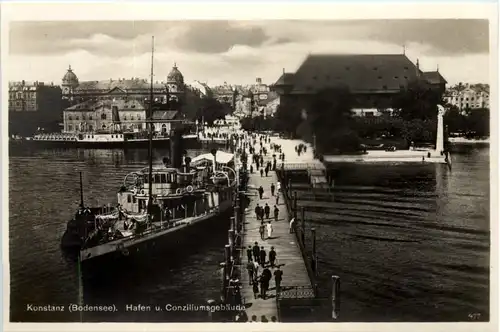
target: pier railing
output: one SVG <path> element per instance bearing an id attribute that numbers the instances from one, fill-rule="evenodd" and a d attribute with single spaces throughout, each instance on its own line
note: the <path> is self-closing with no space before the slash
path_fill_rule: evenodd
<path id="1" fill-rule="evenodd" d="M 282 184 L 282 192 L 284 197 L 284 201 L 290 218 L 295 218 L 295 225 L 294 227 L 296 239 L 300 249 L 309 277 L 311 283 L 310 288 L 314 294 L 313 297 L 317 297 L 318 296 L 315 270 L 317 269 L 313 261 L 315 258 L 309 259 L 305 245 L 305 229 L 298 225 L 297 217 L 297 211 L 294 211 L 294 208 L 290 202 L 291 198 L 289 193 L 290 191 L 285 181 L 284 177 L 284 173 L 281 171 L 277 171 L 276 173 L 279 180 Z M 298 289 L 304 286 L 296 286 L 292 286 Z M 303 221 L 301 225 L 304 225 Z"/>

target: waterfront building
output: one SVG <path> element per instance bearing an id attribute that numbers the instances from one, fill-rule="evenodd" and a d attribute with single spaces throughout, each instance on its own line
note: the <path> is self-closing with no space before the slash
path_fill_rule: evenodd
<path id="1" fill-rule="evenodd" d="M 447 103 L 456 107 L 461 110 L 471 109 L 488 108 L 490 107 L 489 100 L 489 85 L 485 84 L 470 84 L 460 84 L 450 88 L 445 92 L 444 98 Z"/>
<path id="2" fill-rule="evenodd" d="M 64 132 L 72 133 L 85 132 L 95 132 L 99 131 L 106 132 L 116 132 L 120 131 L 127 132 L 139 132 L 146 129 L 147 110 L 148 105 L 137 100 L 130 100 L 116 99 L 114 100 L 100 100 L 96 101 L 90 100 L 74 105 L 64 110 Z M 175 120 L 180 112 L 173 110 L 155 111 L 153 114 L 153 120 L 161 120 L 157 123 L 154 123 L 154 131 L 166 133 L 171 131 L 171 124 L 162 122 L 165 120 Z"/>
<path id="3" fill-rule="evenodd" d="M 240 91 L 234 86 L 229 84 L 225 81 L 223 85 L 216 86 L 210 89 L 213 91 L 213 95 L 218 102 L 229 105 L 234 111 L 236 103 L 237 96 L 238 96 Z"/>
<path id="4" fill-rule="evenodd" d="M 63 98 L 67 100 L 72 104 L 78 104 L 88 100 L 96 101 L 101 100 L 118 99 L 126 101 L 136 100 L 141 101 L 150 99 L 150 92 L 151 84 L 145 79 L 131 77 L 130 79 L 121 78 L 97 81 L 79 81 L 77 76 L 70 66 L 67 71 L 62 80 L 62 90 Z M 165 103 L 169 101 L 172 105 L 176 105 L 175 109 L 179 109 L 185 100 L 185 94 L 186 86 L 184 83 L 184 78 L 175 63 L 164 82 L 153 82 L 153 93 L 155 100 Z"/>
<path id="5" fill-rule="evenodd" d="M 39 127 L 57 127 L 62 118 L 62 110 L 63 108 L 61 87 L 57 86 L 52 83 L 46 84 L 43 82 L 29 82 L 24 80 L 19 82 L 9 82 L 9 97 L 8 101 L 9 121 L 9 134 L 30 135 Z"/>
<path id="6" fill-rule="evenodd" d="M 438 71 L 424 72 L 420 70 L 419 61 L 414 64 L 403 54 L 343 55 L 328 55 L 309 55 L 295 73 L 287 73 L 283 69 L 283 73 L 272 87 L 279 95 L 281 103 L 292 103 L 304 109 L 308 106 L 312 96 L 323 89 L 339 87 L 346 87 L 353 94 L 354 100 L 353 108 L 363 110 L 358 115 L 373 116 L 378 115 L 375 110 L 387 110 L 393 108 L 397 96 L 407 87 L 409 82 L 420 81 L 441 94 L 445 92 L 446 81 Z"/>

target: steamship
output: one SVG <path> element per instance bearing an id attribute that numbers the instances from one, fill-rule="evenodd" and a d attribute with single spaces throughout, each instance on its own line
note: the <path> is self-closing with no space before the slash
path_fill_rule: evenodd
<path id="1" fill-rule="evenodd" d="M 106 266 L 106 262 L 132 259 L 140 255 L 148 255 L 167 244 L 178 243 L 180 233 L 196 234 L 204 226 L 211 230 L 228 218 L 223 217 L 230 214 L 237 182 L 234 168 L 234 155 L 220 151 L 199 155 L 191 160 L 186 154 L 180 158 L 174 155 L 180 150 L 172 146 L 171 158 L 164 158 L 163 165 L 143 169 L 127 174 L 117 194 L 117 203 L 108 206 L 88 208 L 84 205 L 82 188 L 80 206 L 73 219 L 69 221 L 62 239 L 62 247 L 67 251 L 77 251 L 79 260 L 84 267 Z"/>
<path id="2" fill-rule="evenodd" d="M 148 167 L 126 175 L 117 193 L 117 202 L 101 207 L 85 207 L 83 196 L 82 176 L 80 172 L 80 205 L 74 217 L 67 224 L 66 230 L 61 240 L 61 248 L 68 253 L 75 252 L 84 277 L 89 269 L 94 272 L 104 271 L 109 265 L 119 262 L 143 261 L 152 255 L 154 251 L 162 251 L 176 245 L 188 234 L 187 238 L 196 243 L 205 233 L 201 230 L 202 226 L 212 230 L 223 223 L 225 214 L 230 214 L 237 184 L 237 176 L 234 170 L 234 155 L 213 149 L 211 153 L 199 155 L 191 160 L 183 150 L 183 134 L 187 129 L 184 123 L 177 123 L 170 136 L 170 158 L 164 157 L 162 165 L 153 165 L 153 106 L 150 102 L 148 125 Z M 151 82 L 153 82 L 153 69 L 151 69 Z M 154 91 L 151 86 L 151 99 Z"/>

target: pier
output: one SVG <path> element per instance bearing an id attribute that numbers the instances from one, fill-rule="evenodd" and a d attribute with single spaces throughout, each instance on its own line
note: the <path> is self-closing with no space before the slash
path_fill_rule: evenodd
<path id="1" fill-rule="evenodd" d="M 235 203 L 235 214 L 228 235 L 229 243 L 225 248 L 225 261 L 223 265 L 223 293 L 227 303 L 233 301 L 237 293 L 245 307 L 245 313 L 249 321 L 265 322 L 302 321 L 314 321 L 319 319 L 319 313 L 323 317 L 332 317 L 332 299 L 329 294 L 318 294 L 315 278 L 317 270 L 317 264 L 314 245 L 312 258 L 308 258 L 305 247 L 305 232 L 304 208 L 300 213 L 291 191 L 286 183 L 281 183 L 281 190 L 272 195 L 270 190 L 271 184 L 277 185 L 280 181 L 279 172 L 285 170 L 290 171 L 294 170 L 302 172 L 307 171 L 313 187 L 313 182 L 326 183 L 324 165 L 313 157 L 312 147 L 307 146 L 307 151 L 298 155 L 294 148 L 299 144 L 304 144 L 304 141 L 282 139 L 277 137 L 271 137 L 271 143 L 280 145 L 285 157 L 284 161 L 277 159 L 276 171 L 270 170 L 267 176 L 256 169 L 246 174 L 248 180 L 245 193 L 241 191 Z M 256 241 L 266 252 L 266 266 L 273 275 L 269 283 L 269 288 L 264 299 L 259 296 L 255 298 L 247 267 L 248 260 L 246 251 L 249 246 L 254 246 Z M 272 236 L 267 239 L 267 230 L 263 240 L 259 231 L 261 221 L 257 219 L 255 211 L 257 204 L 264 207 L 267 202 L 271 211 L 269 218 L 264 218 L 265 225 L 270 220 L 273 228 Z M 277 268 L 269 266 L 269 252 L 272 246 L 276 252 L 276 264 L 283 273 L 280 292 L 277 291 L 274 275 Z M 265 143 L 268 152 L 264 157 L 264 166 L 268 161 L 273 162 L 273 155 L 280 155 L 272 151 L 269 143 Z M 277 206 L 279 210 L 278 221 L 274 220 L 273 210 L 276 203 L 276 195 L 280 195 Z M 292 217 L 296 219 L 293 228 L 294 232 L 290 233 L 290 221 Z M 261 200 L 258 189 L 261 185 L 265 191 Z M 238 157 L 237 159 L 238 173 L 242 166 Z M 335 287 L 339 288 L 339 282 L 335 281 Z M 264 269 L 261 265 L 258 274 Z M 259 282 L 259 292 L 261 287 Z"/>

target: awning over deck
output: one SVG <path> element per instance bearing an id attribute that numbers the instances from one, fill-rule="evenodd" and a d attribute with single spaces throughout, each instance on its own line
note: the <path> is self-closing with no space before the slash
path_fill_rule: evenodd
<path id="1" fill-rule="evenodd" d="M 227 164 L 233 161 L 234 155 L 235 154 L 225 152 L 223 151 L 217 151 L 216 154 L 216 162 L 220 164 Z M 214 156 L 210 153 L 206 153 L 208 154 L 203 154 L 196 157 L 192 159 L 191 164 L 195 165 L 203 162 L 208 161 L 213 162 L 214 158 Z"/>

